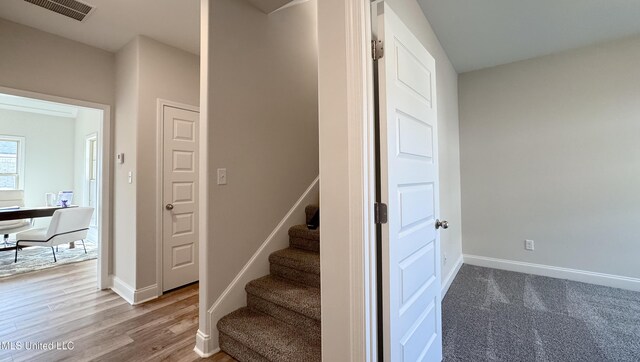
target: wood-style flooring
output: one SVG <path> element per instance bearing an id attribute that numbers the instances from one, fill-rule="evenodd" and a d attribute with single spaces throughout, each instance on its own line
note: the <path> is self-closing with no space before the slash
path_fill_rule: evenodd
<path id="1" fill-rule="evenodd" d="M 110 290 L 96 290 L 96 261 L 92 260 L 12 277 L 0 278 L 0 362 L 11 361 L 180 361 L 200 361 L 199 356 L 193 351 L 198 321 L 198 284 L 193 284 L 165 294 L 158 299 L 136 306 L 131 306 L 119 296 Z M 57 343 L 60 348 L 51 351 L 36 348 L 38 342 Z M 204 360 L 222 362 L 234 361 L 230 356 L 221 353 Z"/>

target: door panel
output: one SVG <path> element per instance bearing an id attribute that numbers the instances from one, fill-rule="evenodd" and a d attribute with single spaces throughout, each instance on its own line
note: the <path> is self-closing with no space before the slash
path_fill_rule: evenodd
<path id="1" fill-rule="evenodd" d="M 377 36 L 383 42 L 386 54 L 378 62 L 378 82 L 380 133 L 380 174 L 381 202 L 388 204 L 388 223 L 382 226 L 382 275 L 383 341 L 385 361 L 438 361 L 442 360 L 441 325 L 440 252 L 439 235 L 435 228 L 435 222 L 438 212 L 437 117 L 435 95 L 435 61 L 418 40 L 384 2 L 373 5 L 377 18 Z"/>
<path id="2" fill-rule="evenodd" d="M 164 205 L 159 206 L 164 208 L 163 223 L 163 292 L 198 280 L 198 217 L 197 213 L 198 205 L 197 185 L 198 175 L 198 129 L 199 113 L 177 108 L 165 106 L 163 110 L 163 124 L 164 142 L 163 146 L 164 168 L 163 191 Z M 172 205 L 172 209 L 165 208 L 168 204 Z"/>

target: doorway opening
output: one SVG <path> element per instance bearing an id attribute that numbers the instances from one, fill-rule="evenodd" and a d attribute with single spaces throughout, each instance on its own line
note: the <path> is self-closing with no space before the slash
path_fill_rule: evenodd
<path id="1" fill-rule="evenodd" d="M 74 264 L 86 271 L 80 264 L 85 263 L 96 264 L 97 287 L 101 289 L 108 287 L 109 213 L 109 163 L 110 111 L 108 106 L 58 97 L 0 87 L 0 231 L 5 237 L 0 248 L 0 278 L 10 278 L 17 275 L 27 279 L 30 272 L 51 268 L 67 264 Z M 61 221 L 66 218 L 73 226 Z"/>

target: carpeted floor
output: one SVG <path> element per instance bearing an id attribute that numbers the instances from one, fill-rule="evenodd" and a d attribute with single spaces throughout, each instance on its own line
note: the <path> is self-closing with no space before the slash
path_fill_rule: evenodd
<path id="1" fill-rule="evenodd" d="M 640 361 L 640 293 L 576 282 L 532 275 L 464 265 L 451 286 L 443 302 L 443 331 L 444 361 Z"/>
<path id="2" fill-rule="evenodd" d="M 97 258 L 98 252 L 97 247 L 97 243 L 89 241 L 85 241 L 87 252 L 85 255 L 81 242 L 76 242 L 76 247 L 73 249 L 69 249 L 68 244 L 60 245 L 56 254 L 57 262 L 54 262 L 51 248 L 47 247 L 26 247 L 18 252 L 18 262 L 14 264 L 15 250 L 4 250 L 0 251 L 0 278 L 8 276 L 20 274 L 32 271 L 45 269 L 58 266 Z"/>

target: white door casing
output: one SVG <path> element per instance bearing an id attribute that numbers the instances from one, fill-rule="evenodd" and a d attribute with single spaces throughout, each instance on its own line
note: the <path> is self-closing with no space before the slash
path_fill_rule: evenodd
<path id="1" fill-rule="evenodd" d="M 435 81 L 435 60 L 386 3 L 374 4 L 377 15 L 377 37 L 384 43 L 384 57 L 378 60 L 378 78 L 380 133 L 380 172 L 381 202 L 388 204 L 388 223 L 382 226 L 382 290 L 384 361 L 441 361 L 442 355 L 440 253 L 439 234 L 434 225 L 439 212 L 438 188 L 437 121 Z"/>
<path id="2" fill-rule="evenodd" d="M 98 199 L 98 159 L 97 155 L 98 147 L 98 138 L 96 133 L 85 136 L 85 186 L 84 199 L 85 201 L 83 206 L 92 207 L 97 211 L 93 214 L 90 227 L 96 229 L 98 226 L 98 221 L 99 219 L 98 214 L 99 210 Z"/>
<path id="3" fill-rule="evenodd" d="M 164 105 L 163 110 L 163 193 L 164 205 L 159 205 L 163 208 L 162 229 L 162 290 L 166 291 L 198 280 L 198 186 L 199 112 Z"/>

